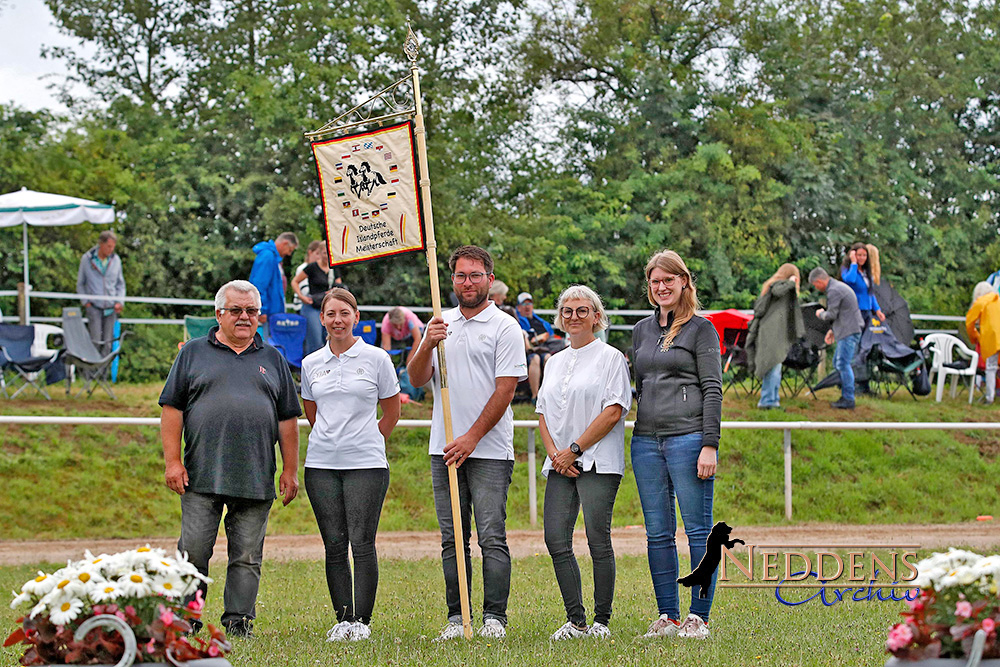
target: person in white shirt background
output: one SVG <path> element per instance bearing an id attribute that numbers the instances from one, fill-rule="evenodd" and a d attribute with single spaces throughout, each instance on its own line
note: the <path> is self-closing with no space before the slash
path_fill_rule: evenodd
<path id="1" fill-rule="evenodd" d="M 352 334 L 359 317 L 356 299 L 348 290 L 334 287 L 325 294 L 320 311 L 329 342 L 303 360 L 301 390 L 306 417 L 312 426 L 305 463 L 305 486 L 323 538 L 326 555 L 326 577 L 337 622 L 327 633 L 327 641 L 365 640 L 371 635 L 369 625 L 374 608 L 378 579 L 378 568 L 375 540 L 381 510 L 389 484 L 389 472 L 385 445 L 400 416 L 400 386 L 388 353 Z M 349 544 L 354 563 L 353 583 L 348 553 Z M 382 408 L 383 417 L 376 422 L 378 406 Z"/>
<path id="2" fill-rule="evenodd" d="M 536 406 L 541 437 L 548 455 L 542 470 L 547 479 L 544 504 L 544 536 L 567 613 L 567 622 L 552 635 L 553 640 L 608 637 L 615 584 L 615 558 L 611 540 L 612 511 L 625 466 L 624 451 L 625 417 L 631 405 L 631 384 L 625 355 L 594 336 L 608 327 L 608 319 L 600 297 L 589 287 L 573 284 L 559 296 L 555 326 L 569 334 L 570 347 L 554 355 L 548 363 Z M 580 570 L 572 547 L 573 532 L 581 507 L 593 566 L 594 584 L 594 623 L 588 627 L 583 602 Z"/>
<path id="3" fill-rule="evenodd" d="M 442 554 L 448 622 L 437 639 L 450 641 L 463 635 L 455 544 L 447 466 L 453 463 L 457 468 L 462 524 L 463 549 L 468 580 L 471 584 L 471 515 L 475 514 L 478 542 L 483 554 L 483 625 L 479 631 L 481 637 L 502 638 L 506 635 L 507 607 L 510 589 L 511 559 L 506 537 L 506 501 L 514 464 L 512 399 L 518 382 L 528 377 L 524 341 L 518 322 L 500 311 L 487 297 L 494 280 L 492 256 L 484 249 L 474 246 L 461 246 L 449 258 L 454 292 L 460 305 L 431 320 L 425 329 L 423 342 L 407 365 L 413 386 L 421 386 L 433 379 L 434 402 L 429 450 L 436 512 L 442 536 Z M 455 440 L 445 442 L 440 382 L 435 347 L 444 340 Z"/>

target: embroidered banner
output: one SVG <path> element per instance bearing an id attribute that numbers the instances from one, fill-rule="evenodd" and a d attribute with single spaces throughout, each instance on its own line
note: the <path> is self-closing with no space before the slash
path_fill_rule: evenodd
<path id="1" fill-rule="evenodd" d="M 425 244 L 412 121 L 389 127 L 312 143 L 312 147 L 319 175 L 330 262 L 334 266 L 423 250 Z"/>

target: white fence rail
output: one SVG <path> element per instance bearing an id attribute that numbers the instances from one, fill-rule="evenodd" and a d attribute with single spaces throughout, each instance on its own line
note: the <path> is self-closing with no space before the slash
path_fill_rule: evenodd
<path id="1" fill-rule="evenodd" d="M 842 422 L 786 421 L 761 422 L 745 421 L 722 421 L 722 430 L 779 430 L 783 432 L 784 486 L 785 518 L 792 520 L 792 431 L 810 430 L 819 431 L 867 430 L 875 431 L 926 430 L 956 430 L 961 431 L 1000 430 L 1000 422 Z M 96 425 L 159 426 L 159 418 L 27 416 L 0 416 L 0 424 L 21 425 Z M 528 429 L 527 455 L 529 496 L 529 521 L 532 526 L 537 525 L 537 481 L 538 471 L 536 458 L 535 433 L 539 422 L 532 420 L 514 420 L 514 427 Z M 401 419 L 396 426 L 403 428 L 430 428 L 431 420 Z M 309 425 L 307 420 L 301 418 L 298 422 L 301 428 Z M 632 429 L 635 422 L 627 421 L 626 428 Z"/>

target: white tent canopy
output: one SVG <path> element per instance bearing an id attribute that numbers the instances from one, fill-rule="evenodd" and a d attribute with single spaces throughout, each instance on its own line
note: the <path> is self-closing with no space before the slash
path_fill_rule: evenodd
<path id="1" fill-rule="evenodd" d="M 115 209 L 109 205 L 74 197 L 33 191 L 23 188 L 19 191 L 0 195 L 0 228 L 22 225 L 23 251 L 23 279 L 26 286 L 30 285 L 29 276 L 27 226 L 63 226 L 89 222 L 93 224 L 109 224 L 115 222 Z M 26 314 L 30 322 L 30 302 L 26 300 Z M 30 299 L 30 288 L 27 293 Z"/>

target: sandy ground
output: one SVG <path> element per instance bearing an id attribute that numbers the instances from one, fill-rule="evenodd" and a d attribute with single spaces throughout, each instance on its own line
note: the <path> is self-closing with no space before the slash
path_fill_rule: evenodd
<path id="1" fill-rule="evenodd" d="M 747 544 L 792 547 L 859 547 L 865 545 L 880 545 L 941 550 L 951 546 L 964 546 L 983 551 L 1000 547 L 1000 521 L 950 524 L 906 525 L 874 525 L 810 524 L 787 526 L 735 526 L 731 537 L 743 539 Z M 0 541 L 0 565 L 10 565 L 77 560 L 88 547 L 94 553 L 112 553 L 149 543 L 169 550 L 175 548 L 176 538 L 45 541 Z M 377 544 L 380 558 L 399 559 L 437 558 L 440 554 L 440 536 L 433 532 L 388 532 L 379 534 Z M 318 560 L 323 558 L 322 542 L 317 534 L 294 536 L 284 535 L 268 536 L 265 541 L 265 558 L 282 561 L 295 560 Z M 518 530 L 508 532 L 508 542 L 514 558 L 547 553 L 541 530 Z M 645 535 L 641 525 L 614 529 L 612 536 L 616 554 L 644 555 L 645 551 Z M 578 554 L 586 554 L 586 536 L 581 530 L 575 536 Z M 226 540 L 220 536 L 215 553 L 224 560 L 226 550 Z M 682 531 L 677 537 L 679 547 L 686 550 L 686 539 Z M 473 556 L 480 555 L 473 539 Z"/>

